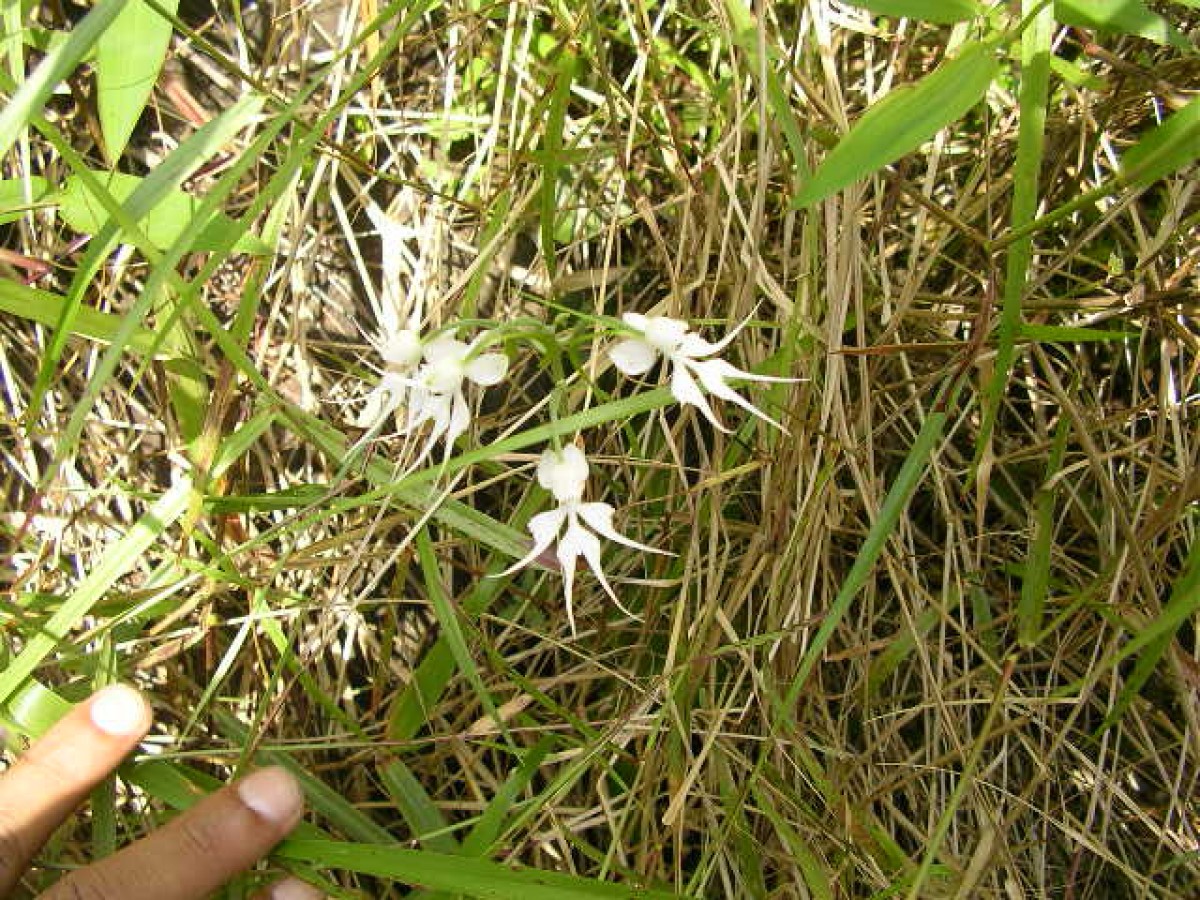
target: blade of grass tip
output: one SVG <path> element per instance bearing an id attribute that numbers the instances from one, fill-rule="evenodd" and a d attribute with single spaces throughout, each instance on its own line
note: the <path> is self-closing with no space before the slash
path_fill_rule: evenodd
<path id="1" fill-rule="evenodd" d="M 168 51 L 173 30 L 171 21 L 142 0 L 129 0 L 114 22 L 100 37 L 96 45 L 95 67 L 97 112 L 105 147 L 106 158 L 113 166 L 121 156 L 150 96 Z M 179 0 L 159 0 L 163 9 L 173 15 L 178 10 Z"/>
<path id="2" fill-rule="evenodd" d="M 1116 656 L 1110 664 L 1114 667 L 1132 656 L 1141 654 L 1133 671 L 1127 679 L 1112 709 L 1096 731 L 1098 736 L 1118 722 L 1139 692 L 1171 645 L 1179 629 L 1189 622 L 1200 608 L 1200 540 L 1192 544 L 1181 575 L 1174 586 L 1169 600 L 1159 617 L 1140 631 Z"/>
<path id="3" fill-rule="evenodd" d="M 503 832 L 504 824 L 509 812 L 535 777 L 545 759 L 556 744 L 556 738 L 544 737 L 533 747 L 521 752 L 520 762 L 500 786 L 462 843 L 461 852 L 468 856 L 486 857 L 495 850 Z"/>
<path id="4" fill-rule="evenodd" d="M 1021 36 L 1020 88 L 1018 98 L 1019 120 L 1018 142 L 1014 167 L 1011 221 L 1014 230 L 1027 226 L 1035 219 L 1038 203 L 1050 75 L 1051 44 L 1055 27 L 1054 11 L 1041 0 L 1022 0 L 1022 14 L 1027 17 L 1032 16 Z M 1006 390 L 1015 352 L 1015 345 L 1021 322 L 1022 304 L 1033 254 L 1033 242 L 1032 234 L 1012 244 L 1008 250 L 1002 305 L 992 376 L 984 392 L 982 425 L 977 439 L 974 465 L 977 467 L 991 445 L 992 431 Z"/>
<path id="5" fill-rule="evenodd" d="M 71 31 L 66 41 L 48 53 L 31 76 L 20 85 L 11 99 L 0 112 L 0 158 L 6 155 L 59 83 L 72 73 L 82 58 L 90 52 L 106 29 L 111 25 L 128 0 L 100 0 L 91 10 Z"/>
<path id="6" fill-rule="evenodd" d="M 870 575 L 911 496 L 920 482 L 935 448 L 940 441 L 948 415 L 939 409 L 928 414 L 893 484 L 883 502 L 877 519 L 872 525 L 851 569 L 803 657 L 786 695 L 783 708 L 777 711 L 785 722 L 792 722 L 792 713 L 813 670 L 819 662 L 826 646 Z"/>
<path id="7" fill-rule="evenodd" d="M 870 107 L 832 149 L 794 199 L 794 208 L 808 207 L 899 159 L 931 138 L 944 127 L 960 119 L 983 98 L 1000 69 L 1000 63 L 996 56 L 996 39 L 967 44 L 957 55 L 917 82 L 899 87 Z"/>
<path id="8" fill-rule="evenodd" d="M 1041 634 L 1048 589 L 1054 531 L 1055 509 L 1055 490 L 1047 487 L 1061 469 L 1067 441 L 1071 430 L 1069 417 L 1062 414 L 1057 425 L 1046 465 L 1046 473 L 1043 485 L 1035 495 L 1031 512 L 1031 532 L 1033 536 L 1025 562 L 1021 594 L 1017 610 L 1018 640 L 1021 648 L 1030 649 L 1036 646 Z"/>
<path id="9" fill-rule="evenodd" d="M 636 885 L 596 881 L 563 873 L 531 868 L 514 868 L 490 861 L 409 849 L 325 841 L 287 840 L 278 847 L 275 854 L 279 859 L 304 861 L 321 867 L 343 870 L 488 900 L 678 900 L 679 895 Z"/>

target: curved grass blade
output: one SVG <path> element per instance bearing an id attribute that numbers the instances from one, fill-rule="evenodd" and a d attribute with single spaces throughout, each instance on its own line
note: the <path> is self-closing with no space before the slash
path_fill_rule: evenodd
<path id="1" fill-rule="evenodd" d="M 1143 0 L 1056 0 L 1054 7 L 1055 17 L 1060 23 L 1073 26 L 1115 31 L 1144 38 L 1154 42 L 1188 50 L 1191 46 L 1186 36 L 1171 24 L 1167 19 L 1150 9 Z"/>
<path id="2" fill-rule="evenodd" d="M 377 845 L 315 840 L 288 840 L 279 846 L 275 854 L 278 858 L 311 863 L 323 868 L 335 868 L 487 900 L 675 900 L 679 895 L 669 892 L 594 880 L 543 870 L 511 867 L 494 862 L 462 856 L 399 848 L 394 845 Z"/>
<path id="3" fill-rule="evenodd" d="M 968 46 L 957 56 L 917 83 L 899 88 L 867 110 L 841 141 L 831 151 L 793 201 L 795 208 L 807 207 L 875 172 L 914 150 L 944 127 L 965 115 L 984 95 L 1000 68 L 992 42 L 977 42 Z"/>
<path id="4" fill-rule="evenodd" d="M 1146 186 L 1171 174 L 1200 157 L 1200 99 L 1195 99 L 1145 135 L 1122 156 L 1122 180 L 1141 186 Z"/>

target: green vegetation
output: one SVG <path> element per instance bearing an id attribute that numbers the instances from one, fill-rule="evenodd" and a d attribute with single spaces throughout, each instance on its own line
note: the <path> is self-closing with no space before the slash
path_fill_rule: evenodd
<path id="1" fill-rule="evenodd" d="M 16 750 L 99 684 L 130 680 L 156 699 L 158 724 L 142 752 L 46 850 L 30 887 L 142 833 L 248 767 L 281 763 L 304 781 L 313 814 L 263 869 L 228 889 L 237 898 L 286 869 L 339 897 L 1194 897 L 1200 894 L 1200 549 L 1200 180 L 1200 9 L 1195 1 L 871 0 L 484 3 L 467 0 L 252 5 L 100 0 L 68 22 L 62 5 L 0 2 L 0 394 L 3 422 L 0 714 Z M 569 621 L 562 574 L 547 556 L 511 573 L 546 511 L 580 498 L 536 477 L 542 451 L 574 442 L 588 454 L 587 501 L 612 505 L 617 533 L 660 553 L 603 540 L 603 568 L 619 604 L 581 563 Z M 678 319 L 721 348 L 748 413 L 707 382 L 716 422 L 666 372 L 682 366 L 626 313 Z M 454 372 L 471 410 L 464 434 L 415 391 L 391 337 L 419 330 L 429 367 L 469 363 L 428 351 L 434 333 L 467 342 L 493 366 Z"/>

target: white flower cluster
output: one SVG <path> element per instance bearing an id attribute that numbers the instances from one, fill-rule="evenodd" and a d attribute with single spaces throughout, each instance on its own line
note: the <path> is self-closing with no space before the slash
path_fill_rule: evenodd
<path id="1" fill-rule="evenodd" d="M 401 329 L 372 342 L 383 363 L 380 381 L 368 396 L 359 424 L 376 428 L 385 418 L 396 415 L 401 433 L 412 434 L 429 425 L 420 459 L 426 458 L 438 441 L 444 441 L 446 458 L 471 421 L 471 408 L 465 392 L 468 382 L 481 388 L 499 384 L 508 372 L 508 358 L 501 352 L 485 352 L 489 335 L 483 333 L 467 344 L 446 332 L 425 341 L 412 329 Z M 613 525 L 615 510 L 609 503 L 583 501 L 590 465 L 582 449 L 574 444 L 544 449 L 537 465 L 537 482 L 553 496 L 557 506 L 533 516 L 527 525 L 534 542 L 529 553 L 500 575 L 507 575 L 538 560 L 545 560 L 552 545 L 564 578 L 566 610 L 573 635 L 576 630 L 573 602 L 573 582 L 579 556 L 583 558 L 609 597 L 627 614 L 633 616 L 620 602 L 601 565 L 601 537 L 649 553 L 665 552 L 625 537 Z M 717 417 L 705 393 L 730 402 L 779 429 L 783 426 L 732 389 L 729 380 L 788 383 L 795 379 L 760 376 L 742 370 L 717 357 L 737 336 L 741 326 L 714 344 L 693 333 L 687 323 L 674 318 L 627 313 L 623 318 L 627 335 L 608 349 L 607 355 L 617 369 L 627 376 L 643 376 L 663 359 L 669 368 L 671 393 L 680 404 L 694 405 L 717 430 L 729 430 Z"/>

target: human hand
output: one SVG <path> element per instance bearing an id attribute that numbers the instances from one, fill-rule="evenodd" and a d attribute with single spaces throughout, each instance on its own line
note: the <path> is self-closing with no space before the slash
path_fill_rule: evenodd
<path id="1" fill-rule="evenodd" d="M 160 829 L 118 853 L 65 875 L 41 899 L 119 898 L 123 900 L 192 900 L 206 897 L 238 873 L 247 870 L 295 827 L 303 811 L 303 795 L 294 778 L 283 769 L 266 767 L 210 795 Z M 146 734 L 151 724 L 151 710 L 142 696 L 129 686 L 110 685 L 73 709 L 0 776 L 0 898 L 10 894 L 35 855 L 57 826 L 85 800 L 89 792 L 118 766 Z M 314 900 L 324 895 L 305 883 L 291 877 L 267 888 L 262 900 Z"/>

